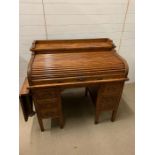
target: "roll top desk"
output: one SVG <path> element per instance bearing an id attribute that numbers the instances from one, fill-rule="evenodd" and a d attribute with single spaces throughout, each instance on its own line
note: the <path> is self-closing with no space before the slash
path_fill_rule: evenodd
<path id="1" fill-rule="evenodd" d="M 128 78 L 128 67 L 127 62 L 115 51 L 115 46 L 111 40 L 107 38 L 103 38 L 99 39 L 88 39 L 66 40 L 38 40 L 33 42 L 31 49 L 32 53 L 30 61 L 28 66 L 27 77 L 24 83 L 20 93 L 20 99 L 25 121 L 27 121 L 29 116 L 34 115 L 33 106 L 34 105 L 40 127 L 41 131 L 45 131 L 44 130 L 42 119 L 47 118 L 57 119 L 62 129 L 64 125 L 64 121 L 61 102 L 61 92 L 65 89 L 69 88 L 82 87 L 86 87 L 86 95 L 89 93 L 92 100 L 95 106 L 95 123 L 99 123 L 99 116 L 102 111 L 112 111 L 112 115 L 111 120 L 114 121 L 115 119 L 120 100 L 122 94 L 124 83 Z"/>

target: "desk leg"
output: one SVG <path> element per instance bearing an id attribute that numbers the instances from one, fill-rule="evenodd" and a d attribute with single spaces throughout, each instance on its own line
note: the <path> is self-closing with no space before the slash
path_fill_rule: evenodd
<path id="1" fill-rule="evenodd" d="M 118 110 L 113 110 L 112 113 L 111 121 L 114 122 L 116 117 L 117 111 Z"/>
<path id="2" fill-rule="evenodd" d="M 117 113 L 120 100 L 121 96 L 121 94 L 118 98 L 118 103 L 117 104 L 112 112 L 111 121 L 114 122 L 116 118 Z"/>
<path id="3" fill-rule="evenodd" d="M 61 129 L 64 128 L 64 122 L 63 115 L 58 118 L 54 118 L 56 119 L 51 118 L 51 128 L 52 126 L 53 121 L 57 120 L 55 121 L 59 122 L 59 125 Z"/>
<path id="4" fill-rule="evenodd" d="M 99 119 L 100 111 L 96 110 L 95 115 L 95 124 L 98 124 L 99 123 Z"/>
<path id="5" fill-rule="evenodd" d="M 62 105 L 61 98 L 59 98 L 59 120 L 60 128 L 62 129 L 64 126 L 64 116 L 62 110 Z"/>
<path id="6" fill-rule="evenodd" d="M 44 128 L 42 119 L 38 116 L 37 116 L 40 128 L 43 133 L 44 129 Z"/>
<path id="7" fill-rule="evenodd" d="M 61 130 L 64 126 L 64 120 L 62 116 L 61 116 L 59 120 Z"/>

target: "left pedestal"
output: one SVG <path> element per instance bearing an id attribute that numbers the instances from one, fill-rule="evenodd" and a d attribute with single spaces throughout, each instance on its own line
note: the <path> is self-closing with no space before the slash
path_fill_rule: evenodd
<path id="1" fill-rule="evenodd" d="M 36 111 L 41 131 L 44 131 L 44 127 L 43 124 L 42 119 L 49 118 L 54 119 L 58 119 L 59 121 L 60 128 L 63 128 L 64 124 L 63 114 L 62 112 L 61 97 L 61 93 L 60 89 L 54 88 L 36 88 L 31 90 L 33 98 Z"/>

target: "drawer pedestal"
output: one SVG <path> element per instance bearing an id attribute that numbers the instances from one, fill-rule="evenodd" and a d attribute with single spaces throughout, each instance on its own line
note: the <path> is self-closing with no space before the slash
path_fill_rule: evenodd
<path id="1" fill-rule="evenodd" d="M 34 103 L 36 110 L 37 115 L 39 124 L 40 126 L 41 131 L 44 131 L 44 127 L 43 124 L 42 119 L 50 118 L 53 119 L 57 119 L 59 120 L 59 124 L 62 129 L 64 125 L 63 114 L 62 114 L 61 97 L 61 93 L 59 89 L 53 88 L 41 88 L 39 89 L 32 89 L 32 91 Z"/>
<path id="2" fill-rule="evenodd" d="M 106 83 L 98 87 L 88 87 L 86 88 L 86 92 L 89 92 L 92 100 L 95 105 L 95 123 L 96 125 L 99 121 L 99 116 L 101 112 L 106 111 L 112 111 L 112 114 L 111 121 L 114 121 L 116 117 L 116 115 L 120 100 L 121 97 L 124 84 L 124 82 L 112 82 L 110 83 Z"/>

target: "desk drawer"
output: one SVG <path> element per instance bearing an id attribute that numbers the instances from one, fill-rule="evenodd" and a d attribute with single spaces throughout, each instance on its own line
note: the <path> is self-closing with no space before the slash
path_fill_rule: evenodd
<path id="1" fill-rule="evenodd" d="M 42 118 L 55 117 L 59 116 L 60 106 L 61 108 L 60 103 L 61 105 L 60 98 L 54 98 L 46 99 L 46 98 L 41 100 L 37 99 L 36 98 L 36 102 L 35 105 L 37 109 L 37 111 Z"/>
<path id="2" fill-rule="evenodd" d="M 101 96 L 100 98 L 99 96 L 97 108 L 99 110 L 112 110 L 116 108 L 116 107 L 119 103 L 119 98 L 117 97 L 111 97 L 113 96 L 109 97 L 110 96 L 106 97 L 108 96 L 104 97 L 106 96 Z"/>
<path id="3" fill-rule="evenodd" d="M 54 98 L 58 98 L 60 96 L 60 92 L 53 90 L 41 90 L 39 91 L 35 91 L 33 94 L 35 97 L 36 98 L 39 100 L 49 99 Z"/>
<path id="4" fill-rule="evenodd" d="M 102 86 L 99 91 L 100 91 L 101 94 L 105 96 L 118 96 L 122 91 L 124 82 L 110 82 L 112 83 L 107 83 Z"/>
<path id="5" fill-rule="evenodd" d="M 47 108 L 45 109 L 39 109 L 39 115 L 43 118 L 57 117 L 59 116 L 59 110 L 56 108 L 51 109 Z"/>
<path id="6" fill-rule="evenodd" d="M 40 108 L 50 108 L 57 107 L 59 103 L 58 104 L 59 100 L 58 98 L 50 98 L 52 99 L 47 99 L 37 100 L 37 106 Z"/>

